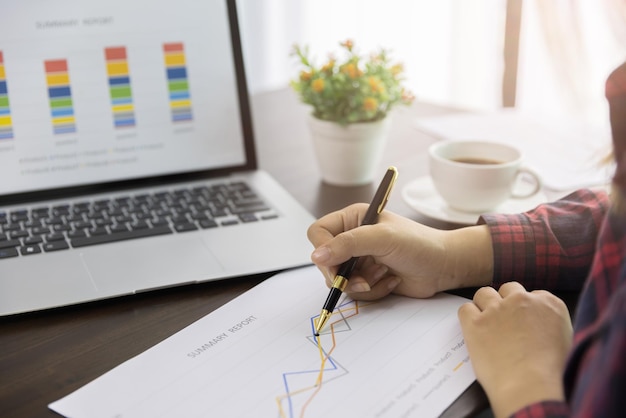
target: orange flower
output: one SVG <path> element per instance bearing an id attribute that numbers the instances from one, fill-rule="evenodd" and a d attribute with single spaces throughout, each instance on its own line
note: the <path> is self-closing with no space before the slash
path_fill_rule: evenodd
<path id="1" fill-rule="evenodd" d="M 403 72 L 404 70 L 404 68 L 402 64 L 395 64 L 397 65 L 393 65 L 390 69 L 391 73 L 395 76 Z"/>
<path id="2" fill-rule="evenodd" d="M 380 93 L 384 91 L 384 87 L 378 77 L 376 77 L 372 76 L 368 78 L 368 83 L 373 93 Z"/>
<path id="3" fill-rule="evenodd" d="M 374 111 L 376 110 L 378 106 L 378 102 L 375 98 L 371 97 L 366 97 L 368 98 L 365 98 L 363 103 L 363 107 L 365 111 Z"/>
<path id="4" fill-rule="evenodd" d="M 351 39 L 347 39 L 347 40 L 339 44 L 341 45 L 341 46 L 346 48 L 349 51 L 351 51 L 354 45 L 354 43 Z"/>
<path id="5" fill-rule="evenodd" d="M 324 90 L 325 84 L 324 80 L 320 78 L 317 78 L 312 82 L 311 87 L 315 92 L 321 92 Z"/>
<path id="6" fill-rule="evenodd" d="M 306 71 L 301 71 L 300 74 L 300 80 L 305 81 L 307 81 L 311 79 L 311 73 Z"/>
<path id="7" fill-rule="evenodd" d="M 335 64 L 335 60 L 332 59 L 328 61 L 321 69 L 322 72 L 332 72 L 332 70 Z"/>
<path id="8" fill-rule="evenodd" d="M 342 67 L 342 72 L 343 72 L 349 76 L 350 78 L 354 79 L 362 75 L 362 73 L 357 67 L 354 63 L 348 63 Z"/>

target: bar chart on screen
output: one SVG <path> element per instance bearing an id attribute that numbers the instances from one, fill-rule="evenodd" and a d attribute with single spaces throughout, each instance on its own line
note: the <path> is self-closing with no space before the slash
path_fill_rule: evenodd
<path id="1" fill-rule="evenodd" d="M 67 61 L 66 59 L 57 59 L 55 60 L 46 60 L 44 63 L 46 75 L 46 82 L 47 86 L 51 112 L 53 132 L 56 135 L 76 132 L 76 126 Z"/>
<path id="2" fill-rule="evenodd" d="M 444 294 L 424 301 L 394 295 L 374 303 L 362 303 L 346 299 L 341 302 L 319 339 L 314 337 L 313 324 L 327 290 L 317 269 L 310 267 L 282 273 L 266 281 L 166 340 L 114 369 L 68 396 L 50 405 L 51 409 L 65 416 L 140 417 L 171 416 L 201 417 L 206 416 L 235 417 L 248 416 L 299 417 L 354 416 L 381 418 L 392 417 L 437 417 L 475 380 L 456 314 L 458 308 L 466 299 Z"/>
<path id="3" fill-rule="evenodd" d="M 91 134 L 114 139 L 120 129 L 141 128 L 149 133 L 183 122 L 193 122 L 191 103 L 190 79 L 183 42 L 140 42 L 129 40 L 128 45 L 105 46 L 101 49 L 78 50 L 68 41 L 67 54 L 63 56 L 45 57 L 51 54 L 17 53 L 10 49 L 0 57 L 0 130 L 3 139 L 12 138 L 24 140 L 49 140 L 48 132 L 54 137 L 66 134 L 79 134 L 87 140 Z M 37 104 L 43 88 L 46 92 L 49 114 L 41 113 Z M 17 87 L 12 92 L 13 107 L 9 107 L 7 80 L 8 72 Z M 47 118 L 53 129 L 36 131 L 28 126 L 44 126 Z M 23 125 L 21 137 L 13 133 L 14 125 Z M 136 125 L 138 113 L 146 123 L 141 126 Z M 158 58 L 162 48 L 164 57 Z M 136 76 L 138 81 L 134 82 L 132 76 Z M 44 63 L 40 68 L 36 62 Z M 101 41 L 106 45 L 106 37 Z"/>
<path id="4" fill-rule="evenodd" d="M 53 2 L 39 1 L 36 6 L 10 7 L 12 13 L 0 13 L 0 177 L 15 180 L 2 184 L 3 193 L 20 193 L 47 188 L 59 188 L 120 180 L 141 179 L 155 174 L 166 175 L 243 164 L 245 124 L 238 123 L 243 109 L 240 102 L 243 85 L 235 82 L 239 73 L 228 25 L 228 7 L 225 1 L 178 0 L 174 6 L 165 0 L 108 0 L 104 2 L 86 2 L 78 0 L 58 0 Z"/>
<path id="5" fill-rule="evenodd" d="M 134 127 L 136 124 L 130 79 L 130 74 L 127 54 L 127 50 L 125 46 L 105 47 L 105 54 L 108 80 L 113 118 L 113 124 L 116 129 Z"/>
<path id="6" fill-rule="evenodd" d="M 184 122 L 192 120 L 191 103 L 189 87 L 189 82 L 187 73 L 185 52 L 183 43 L 178 42 L 176 43 L 167 43 L 163 44 L 164 59 L 166 67 L 167 79 L 170 103 L 172 122 Z"/>
<path id="7" fill-rule="evenodd" d="M 3 52 L 0 49 L 0 140 L 13 139 L 13 132 L 11 114 L 9 103 L 8 89 L 4 64 Z"/>

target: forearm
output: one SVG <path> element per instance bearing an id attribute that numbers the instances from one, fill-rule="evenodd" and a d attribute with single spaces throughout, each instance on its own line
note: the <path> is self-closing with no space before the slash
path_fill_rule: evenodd
<path id="1" fill-rule="evenodd" d="M 479 225 L 446 232 L 444 243 L 445 251 L 447 255 L 444 269 L 446 278 L 445 290 L 469 287 L 479 287 L 491 284 L 493 276 L 493 246 L 489 228 L 485 225 Z"/>

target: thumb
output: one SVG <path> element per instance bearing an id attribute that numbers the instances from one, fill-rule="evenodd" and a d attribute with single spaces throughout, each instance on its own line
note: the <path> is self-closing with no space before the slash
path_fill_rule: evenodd
<path id="1" fill-rule="evenodd" d="M 324 244 L 315 249 L 311 255 L 311 259 L 316 265 L 331 266 L 337 265 L 353 257 L 358 257 L 370 255 L 376 256 L 380 249 L 381 236 L 376 234 L 376 225 L 367 225 L 344 232 L 336 236 Z"/>

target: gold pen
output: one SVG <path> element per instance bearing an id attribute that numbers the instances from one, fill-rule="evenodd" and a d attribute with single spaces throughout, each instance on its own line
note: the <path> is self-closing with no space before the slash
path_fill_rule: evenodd
<path id="1" fill-rule="evenodd" d="M 340 265 L 329 294 L 325 302 L 315 327 L 315 335 L 318 336 L 332 314 L 341 295 L 347 284 L 348 280 L 360 257 L 353 257 Z M 369 206 L 361 225 L 370 225 L 376 223 L 378 216 L 383 210 L 388 201 L 391 190 L 395 182 L 398 173 L 396 168 L 391 165 L 387 170 Z"/>

